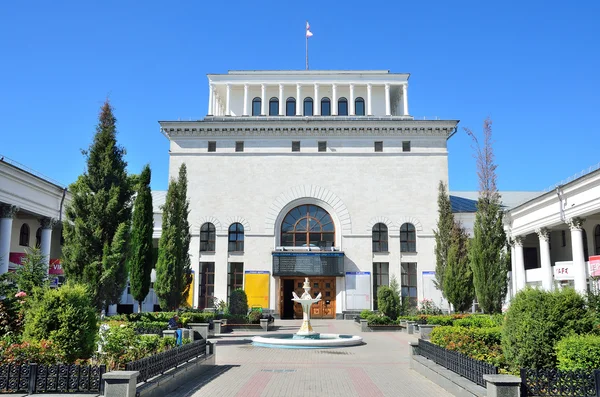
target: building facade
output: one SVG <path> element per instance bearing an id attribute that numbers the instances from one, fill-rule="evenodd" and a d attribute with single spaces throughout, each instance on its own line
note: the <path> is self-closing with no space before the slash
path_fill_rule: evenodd
<path id="1" fill-rule="evenodd" d="M 408 112 L 408 74 L 397 74 L 386 71 L 232 71 L 226 74 L 209 74 L 209 103 L 207 117 L 197 121 L 160 121 L 161 132 L 170 140 L 169 176 L 176 177 L 180 166 L 185 163 L 188 169 L 188 193 L 192 239 L 190 250 L 194 275 L 194 307 L 212 307 L 215 299 L 226 301 L 233 289 L 245 288 L 252 306 L 261 306 L 284 318 L 293 318 L 296 314 L 290 300 L 293 291 L 300 293 L 304 277 L 310 277 L 314 294 L 321 293 L 324 300 L 313 308 L 313 316 L 324 318 L 342 317 L 342 312 L 374 308 L 378 285 L 388 285 L 392 275 L 401 283 L 403 296 L 413 304 L 424 298 L 442 299 L 433 285 L 435 265 L 433 230 L 437 220 L 437 189 L 439 181 L 448 181 L 447 141 L 456 130 L 458 120 L 415 120 Z"/>

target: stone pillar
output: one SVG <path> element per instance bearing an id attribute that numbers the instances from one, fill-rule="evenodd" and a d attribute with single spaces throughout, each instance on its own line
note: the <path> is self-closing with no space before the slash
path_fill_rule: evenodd
<path id="1" fill-rule="evenodd" d="M 350 96 L 349 99 L 349 114 L 350 116 L 354 116 L 355 114 L 355 101 L 354 84 L 350 82 L 349 87 Z"/>
<path id="2" fill-rule="evenodd" d="M 335 116 L 338 115 L 338 103 L 337 90 L 337 86 L 336 84 L 332 84 L 332 104 L 331 115 Z"/>
<path id="3" fill-rule="evenodd" d="M 390 92 L 390 85 L 391 84 L 387 83 L 385 85 L 385 106 L 386 116 L 391 116 L 391 111 Z"/>
<path id="4" fill-rule="evenodd" d="M 517 288 L 516 275 L 517 274 L 516 267 L 516 257 L 515 244 L 514 240 L 511 239 L 510 243 L 511 251 L 511 298 L 515 296 Z"/>
<path id="5" fill-rule="evenodd" d="M 139 371 L 113 371 L 102 375 L 102 379 L 104 383 L 104 397 L 136 397 L 136 391 L 137 379 L 139 375 Z"/>
<path id="6" fill-rule="evenodd" d="M 489 374 L 487 375 L 483 375 L 483 378 L 486 382 L 487 397 L 519 397 L 520 395 L 521 378 L 517 376 L 500 374 L 494 375 Z"/>
<path id="7" fill-rule="evenodd" d="M 284 116 L 285 114 L 285 105 L 284 90 L 284 86 L 283 84 L 279 84 L 279 116 Z"/>
<path id="8" fill-rule="evenodd" d="M 216 103 L 215 110 L 215 114 L 216 116 L 220 116 L 222 115 L 221 108 L 221 99 L 218 93 L 216 93 L 215 96 Z"/>
<path id="9" fill-rule="evenodd" d="M 315 82 L 314 87 L 314 96 L 313 111 L 313 115 L 317 116 L 320 115 L 320 109 L 319 90 L 319 84 Z"/>
<path id="10" fill-rule="evenodd" d="M 229 84 L 226 84 L 226 101 L 225 114 L 226 116 L 230 116 L 231 115 L 230 110 L 230 106 L 231 88 L 231 84 L 227 83 Z"/>
<path id="11" fill-rule="evenodd" d="M 301 84 L 296 84 L 296 116 L 302 116 L 302 107 L 303 103 L 301 95 Z"/>
<path id="12" fill-rule="evenodd" d="M 8 273 L 9 263 L 9 258 L 11 242 L 12 226 L 14 217 L 19 210 L 19 207 L 12 205 L 2 205 L 0 208 L 0 274 Z"/>
<path id="13" fill-rule="evenodd" d="M 261 115 L 263 116 L 267 115 L 267 108 L 266 89 L 266 84 L 262 83 L 264 84 L 261 84 Z"/>
<path id="14" fill-rule="evenodd" d="M 371 116 L 372 114 L 372 85 L 373 84 L 369 83 L 367 85 L 367 116 Z"/>
<path id="15" fill-rule="evenodd" d="M 52 230 L 55 225 L 57 221 L 53 218 L 49 218 L 45 217 L 40 219 L 40 224 L 42 229 L 41 234 L 40 251 L 49 272 L 49 265 L 51 250 L 51 242 Z"/>
<path id="16" fill-rule="evenodd" d="M 214 86 L 211 82 L 211 84 L 209 84 L 209 91 L 208 110 L 208 115 L 213 115 L 213 104 L 214 90 Z"/>
<path id="17" fill-rule="evenodd" d="M 244 95 L 243 102 L 244 100 L 243 107 L 243 116 L 247 116 L 249 115 L 248 110 L 248 98 L 249 84 L 244 84 Z"/>
<path id="18" fill-rule="evenodd" d="M 517 287 L 515 293 L 526 287 L 526 273 L 524 263 L 524 259 L 523 246 L 524 236 L 517 236 L 514 238 L 515 242 L 515 255 L 516 277 L 516 281 Z"/>
<path id="19" fill-rule="evenodd" d="M 408 107 L 407 88 L 408 83 L 407 85 L 407 83 L 402 85 L 403 95 L 403 115 L 409 115 L 408 111 Z"/>
<path id="20" fill-rule="evenodd" d="M 550 240 L 550 231 L 546 228 L 541 228 L 536 230 L 539 238 L 540 252 L 542 275 L 542 285 L 544 289 L 548 291 L 552 290 L 553 286 L 553 272 L 551 264 L 549 238 Z"/>
<path id="21" fill-rule="evenodd" d="M 584 219 L 577 217 L 566 220 L 571 230 L 571 235 L 574 281 L 574 287 L 577 292 L 584 294 L 587 292 L 587 272 L 584 252 L 582 230 Z"/>

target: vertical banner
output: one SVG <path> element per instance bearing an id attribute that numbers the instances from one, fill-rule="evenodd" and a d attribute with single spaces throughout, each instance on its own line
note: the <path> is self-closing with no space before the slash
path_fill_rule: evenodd
<path id="1" fill-rule="evenodd" d="M 256 307 L 269 308 L 269 289 L 270 275 L 269 271 L 245 271 L 244 289 L 247 295 L 249 308 Z"/>
<path id="2" fill-rule="evenodd" d="M 186 306 L 191 308 L 193 307 L 194 293 L 194 287 L 195 275 L 194 271 L 192 271 L 191 276 L 191 282 L 188 286 L 189 290 L 189 292 L 186 299 Z"/>
<path id="3" fill-rule="evenodd" d="M 371 272 L 346 272 L 345 282 L 346 284 L 346 310 L 362 310 L 371 308 Z"/>
<path id="4" fill-rule="evenodd" d="M 589 276 L 592 277 L 600 277 L 600 255 L 595 255 L 597 256 L 589 256 Z"/>

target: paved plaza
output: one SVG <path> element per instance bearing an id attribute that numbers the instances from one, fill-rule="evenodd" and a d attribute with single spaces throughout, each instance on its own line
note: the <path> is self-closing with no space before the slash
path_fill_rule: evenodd
<path id="1" fill-rule="evenodd" d="M 264 397 L 271 396 L 345 396 L 452 396 L 448 392 L 410 369 L 408 361 L 408 342 L 417 338 L 405 333 L 393 332 L 379 332 L 361 333 L 359 327 L 352 321 L 330 320 L 312 320 L 313 328 L 320 333 L 337 333 L 361 335 L 366 343 L 362 346 L 334 349 L 273 349 L 252 346 L 249 342 L 250 333 L 237 332 L 229 336 L 213 339 L 217 344 L 217 366 L 205 375 L 204 380 L 192 381 L 182 385 L 169 396 L 175 397 L 224 396 Z M 297 330 L 302 321 L 290 320 L 275 320 L 279 328 L 276 332 L 291 333 Z"/>

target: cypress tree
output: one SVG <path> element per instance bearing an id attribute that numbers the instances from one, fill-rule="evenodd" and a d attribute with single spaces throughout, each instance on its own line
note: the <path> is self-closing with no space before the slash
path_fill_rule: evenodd
<path id="1" fill-rule="evenodd" d="M 125 149 L 117 145 L 116 136 L 116 120 L 111 106 L 107 99 L 101 109 L 98 123 L 93 141 L 88 150 L 82 152 L 86 157 L 86 170 L 69 188 L 72 195 L 71 203 L 66 207 L 66 220 L 64 224 L 63 266 L 66 277 L 70 280 L 88 285 L 95 307 L 100 310 L 110 304 L 117 304 L 126 282 L 126 269 L 127 245 L 130 222 L 132 189 L 126 170 Z"/>
<path id="2" fill-rule="evenodd" d="M 181 164 L 178 179 L 170 182 L 165 203 L 162 207 L 163 211 L 162 232 L 159 242 L 159 253 L 156 268 L 156 280 L 154 288 L 163 309 L 177 309 L 185 300 L 188 293 L 190 274 L 189 244 L 191 239 L 188 220 L 189 210 L 189 204 L 187 200 L 187 170 L 185 164 Z"/>
<path id="3" fill-rule="evenodd" d="M 476 137 L 469 129 L 465 128 L 466 133 L 471 136 L 475 143 L 477 166 L 479 181 L 479 195 L 474 230 L 474 236 L 469 246 L 469 259 L 472 267 L 474 287 L 479 305 L 485 313 L 501 313 L 502 304 L 507 292 L 507 277 L 508 267 L 506 251 L 506 238 L 503 226 L 503 212 L 501 206 L 501 197 L 497 189 L 496 167 L 492 146 L 492 119 L 486 118 L 483 127 L 484 139 L 483 148 L 479 143 Z"/>
<path id="4" fill-rule="evenodd" d="M 464 228 L 456 221 L 453 226 L 444 279 L 444 290 L 447 298 L 457 312 L 464 312 L 470 308 L 475 297 L 472 272 L 468 257 L 468 236 Z"/>
<path id="5" fill-rule="evenodd" d="M 151 280 L 151 273 L 153 266 L 153 242 L 152 238 L 153 228 L 153 211 L 152 198 L 150 186 L 151 176 L 151 171 L 149 165 L 146 165 L 138 178 L 137 193 L 134 203 L 130 243 L 129 266 L 129 277 L 131 289 L 131 293 L 134 299 L 139 302 L 139 312 L 141 312 L 143 301 L 149 292 Z"/>
<path id="6" fill-rule="evenodd" d="M 438 215 L 437 230 L 434 230 L 435 242 L 436 267 L 435 280 L 436 288 L 442 291 L 443 296 L 446 296 L 444 288 L 444 278 L 446 270 L 449 249 L 451 241 L 451 237 L 454 225 L 454 216 L 452 212 L 450 199 L 447 190 L 446 184 L 440 180 L 438 190 Z"/>

